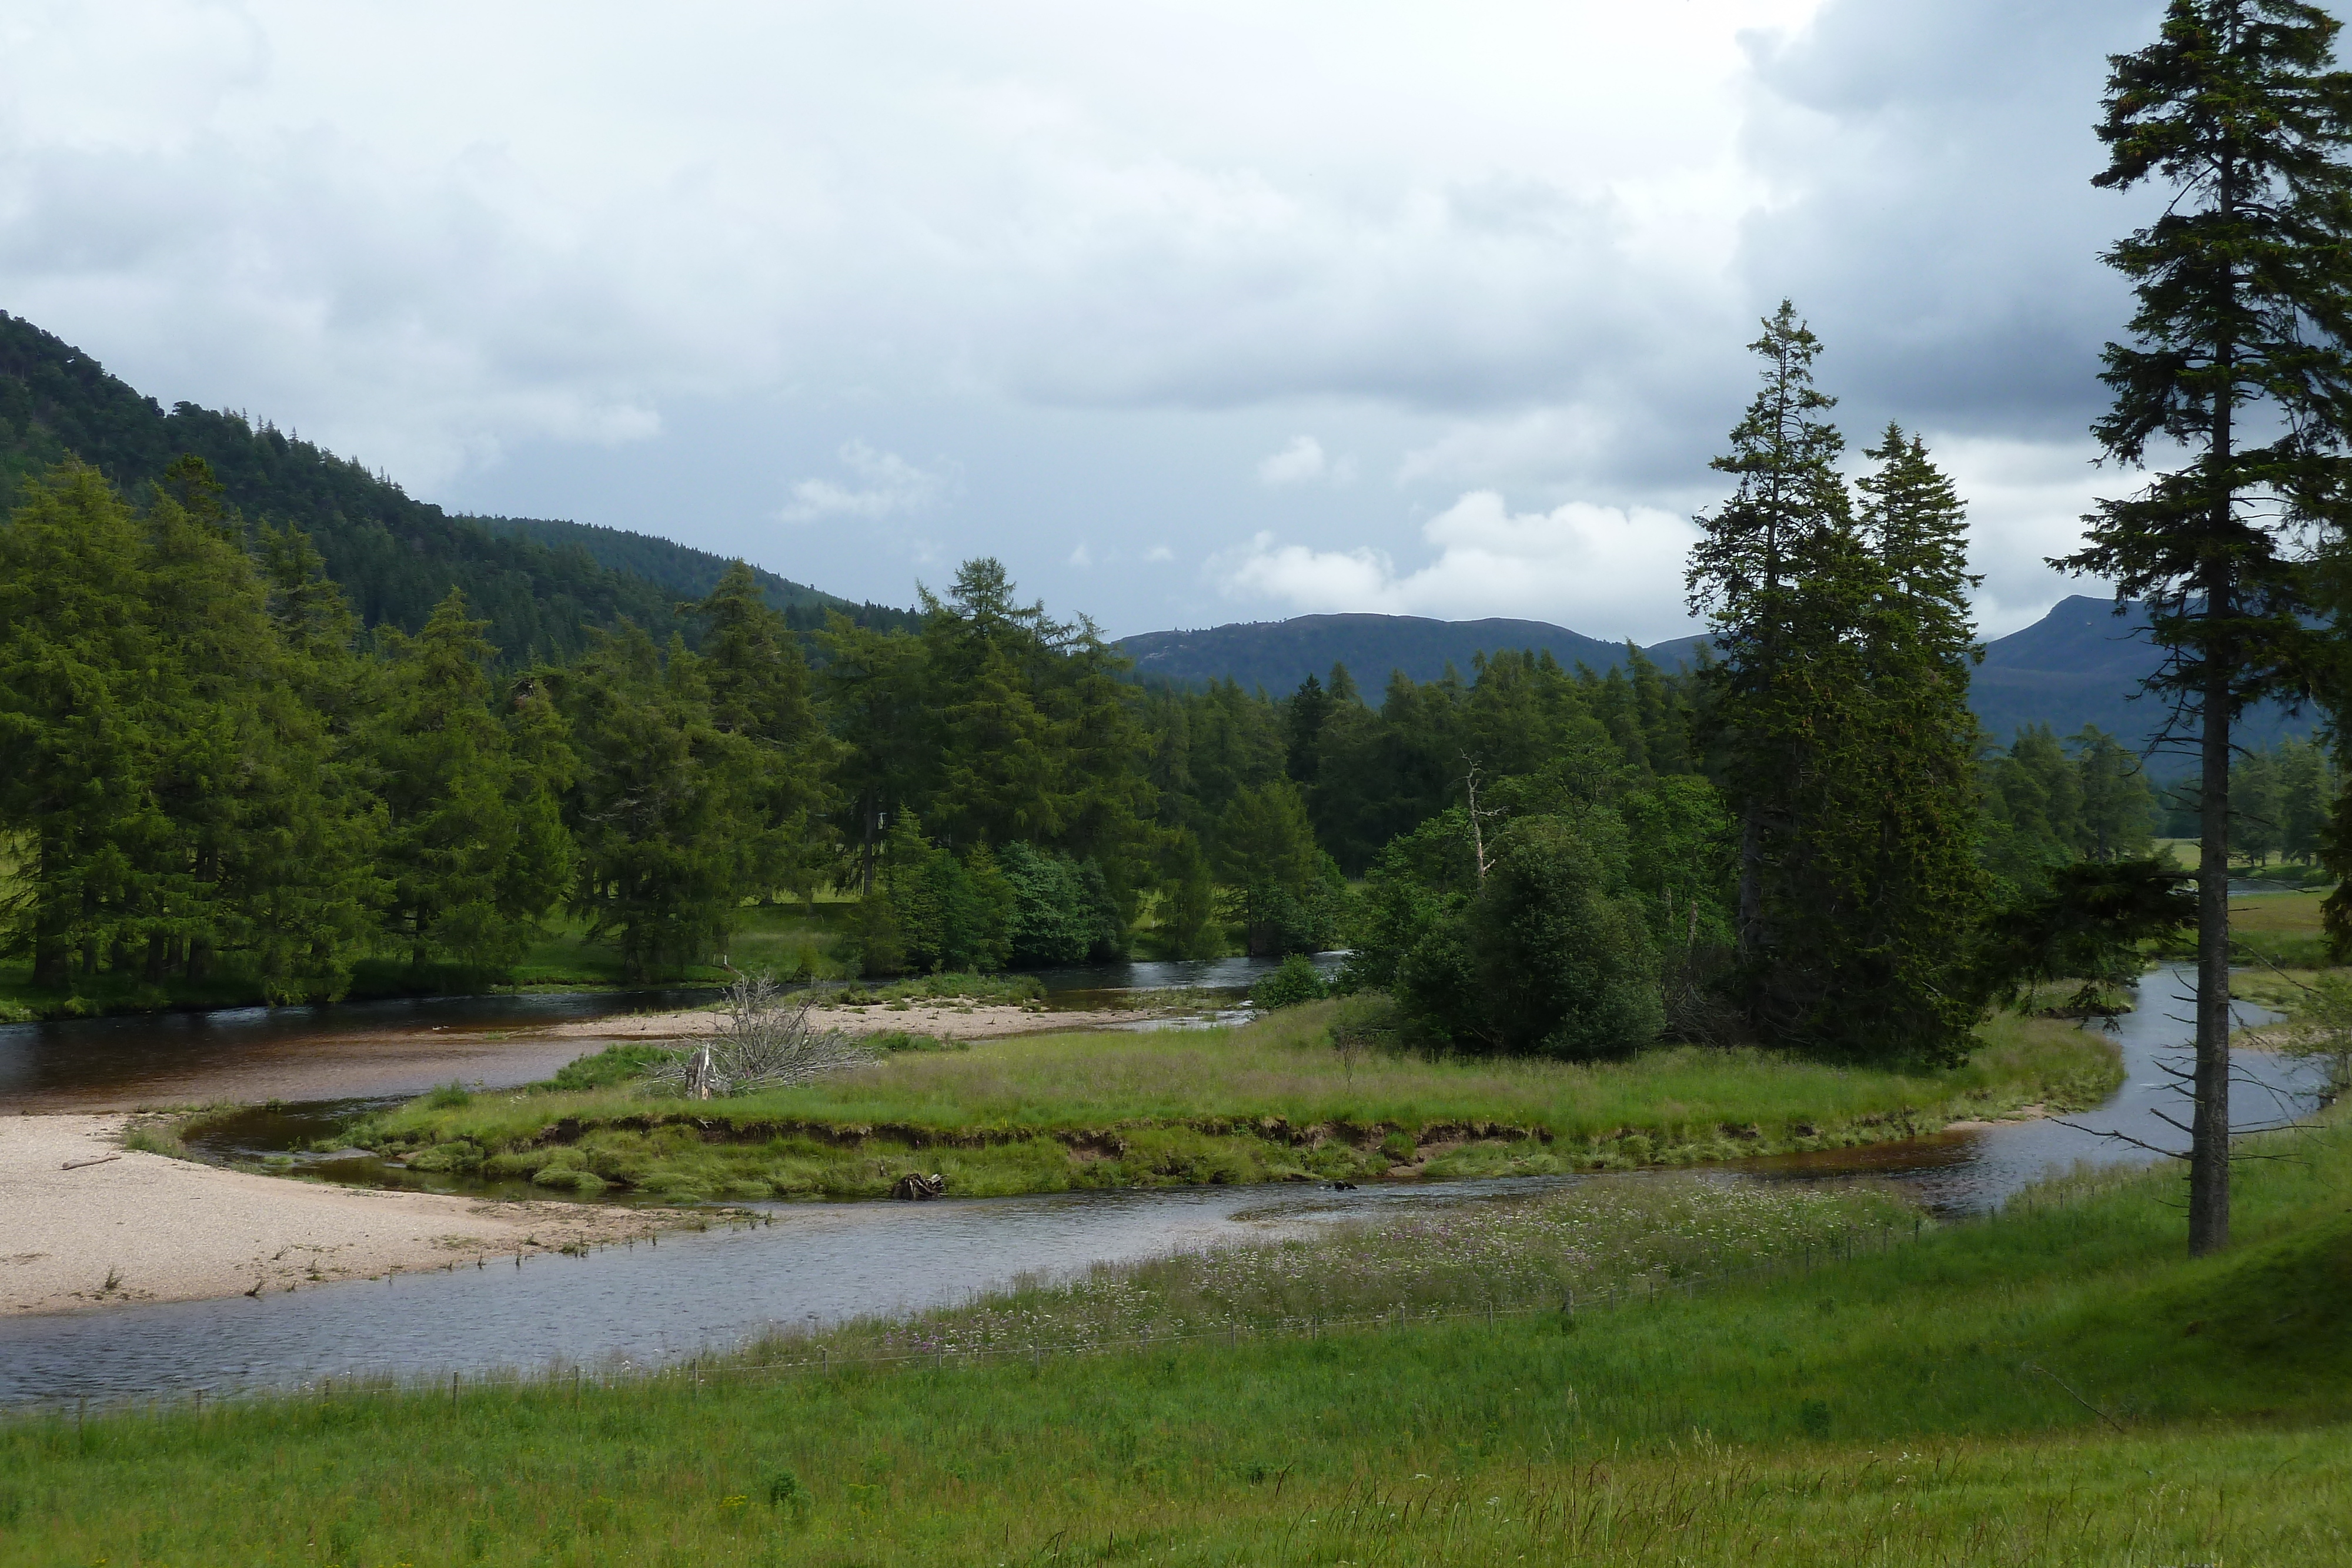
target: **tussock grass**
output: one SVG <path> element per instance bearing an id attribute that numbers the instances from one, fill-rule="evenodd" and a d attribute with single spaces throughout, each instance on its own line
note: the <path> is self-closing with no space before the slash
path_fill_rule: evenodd
<path id="1" fill-rule="evenodd" d="M 351 1390 L 89 1419 L 57 1413 L 0 1427 L 0 1562 L 540 1563 L 1487 1564 L 1518 1560 L 1613 1564 L 2341 1563 L 2352 1551 L 2352 1142 L 2340 1123 L 2258 1150 L 2290 1156 L 2244 1168 L 2235 1250 L 2195 1263 L 2183 1259 L 2176 1171 L 2061 1184 L 1997 1221 L 1928 1230 L 1918 1242 L 1790 1275 L 1624 1310 L 1165 1345 L 1092 1356 L 846 1367 L 790 1378 L 727 1375 L 723 1365 L 604 1387 L 557 1377 L 516 1387 Z"/>
<path id="2" fill-rule="evenodd" d="M 746 1350 L 740 1364 L 806 1364 L 813 1354 L 881 1356 L 1016 1352 L 1087 1353 L 1121 1344 L 1228 1334 L 1295 1334 L 1400 1314 L 1415 1320 L 1601 1305 L 1851 1246 L 1912 1240 L 1925 1221 L 1892 1192 L 1867 1185 L 1834 1187 L 1731 1184 L 1677 1175 L 1661 1178 L 1605 1177 L 1567 1188 L 1379 1218 L 1255 1243 L 1218 1245 L 1149 1260 L 1096 1267 L 1074 1281 L 1031 1280 L 957 1308 L 776 1338 Z"/>
<path id="3" fill-rule="evenodd" d="M 528 1176 L 556 1164 L 672 1200 L 877 1196 L 910 1168 L 941 1173 L 955 1195 L 983 1196 L 1091 1187 L 1369 1177 L 1402 1168 L 1424 1176 L 1548 1174 L 1699 1162 L 1784 1150 L 1833 1147 L 1936 1131 L 1956 1117 L 1997 1116 L 2034 1103 L 2063 1108 L 2096 1103 L 2117 1082 L 2116 1053 L 2103 1035 L 2050 1020 L 2002 1018 L 1985 1025 L 1973 1060 L 1946 1072 L 1843 1068 L 1751 1051 L 1673 1047 L 1608 1063 L 1451 1059 L 1373 1051 L 1346 1061 L 1329 1047 L 1336 1001 L 1291 1009 L 1235 1029 L 1035 1036 L 981 1042 L 966 1052 L 904 1052 L 812 1084 L 713 1102 L 665 1100 L 629 1082 L 561 1092 L 477 1096 L 464 1106 L 414 1103 L 357 1129 L 354 1138 L 397 1154 L 459 1145 L 440 1168 Z"/>

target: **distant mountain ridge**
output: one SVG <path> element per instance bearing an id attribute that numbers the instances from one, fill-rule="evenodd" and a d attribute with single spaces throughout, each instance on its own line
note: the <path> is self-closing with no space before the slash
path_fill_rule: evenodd
<path id="1" fill-rule="evenodd" d="M 1334 662 L 1345 664 L 1366 700 L 1376 704 L 1391 670 L 1423 682 L 1437 679 L 1449 664 L 1467 680 L 1475 655 L 1502 649 L 1546 650 L 1571 669 L 1580 661 L 1600 673 L 1624 662 L 1624 644 L 1603 642 L 1551 623 L 1517 620 L 1448 621 L 1353 612 L 1138 634 L 1118 643 L 1142 674 L 1188 685 L 1228 677 L 1278 695 L 1296 688 L 1307 673 L 1325 678 Z M 2162 729 L 2167 712 L 2158 697 L 2133 697 L 2144 678 L 2157 668 L 2161 655 L 2146 641 L 2147 616 L 2137 605 L 2118 617 L 2112 600 L 2075 594 L 2060 601 L 2038 622 L 1990 642 L 1971 682 L 1971 705 L 1988 732 L 2004 744 L 2023 726 L 2041 723 L 2067 737 L 2092 724 L 2135 746 L 2147 745 Z M 2307 735 L 2318 722 L 2309 711 L 2294 716 L 2273 703 L 2247 713 L 2239 728 L 2242 744 L 2258 747 L 2284 737 Z M 1691 662 L 1704 636 L 1685 636 L 1645 646 L 1644 656 L 1670 670 Z M 2150 769 L 2168 777 L 2180 770 L 2180 758 L 2159 756 Z"/>
<path id="2" fill-rule="evenodd" d="M 170 411 L 107 371 L 96 360 L 22 319 L 0 310 L 0 517 L 26 486 L 69 455 L 96 467 L 127 495 L 135 495 L 183 452 L 205 458 L 247 519 L 296 524 L 308 534 L 364 622 L 415 630 L 453 586 L 491 623 L 490 637 L 509 659 L 572 656 L 586 645 L 589 627 L 612 627 L 626 617 L 663 638 L 680 626 L 673 606 L 705 595 L 728 562 L 722 558 L 655 537 L 567 522 L 464 517 L 410 497 L 396 484 L 360 465 L 243 415 L 178 402 Z M 802 626 L 835 608 L 870 624 L 909 623 L 911 612 L 852 602 L 767 572 L 758 573 L 769 599 Z"/>
<path id="3" fill-rule="evenodd" d="M 1394 669 L 1417 681 L 1435 680 L 1449 663 L 1466 679 L 1475 654 L 1500 649 L 1546 650 L 1570 667 L 1581 661 L 1599 670 L 1622 660 L 1624 648 L 1545 622 L 1507 619 L 1458 622 L 1373 613 L 1339 613 L 1303 616 L 1279 622 L 1236 623 L 1194 632 L 1148 632 L 1122 639 L 1118 645 L 1141 675 L 1190 684 L 1231 677 L 1246 688 L 1260 686 L 1277 695 L 1295 688 L 1308 672 L 1325 676 L 1335 663 L 1344 663 L 1371 702 Z"/>

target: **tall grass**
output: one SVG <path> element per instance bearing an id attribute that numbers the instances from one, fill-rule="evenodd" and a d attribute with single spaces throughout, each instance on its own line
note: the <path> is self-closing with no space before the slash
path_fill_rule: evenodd
<path id="1" fill-rule="evenodd" d="M 57 1413 L 0 1427 L 0 1562 L 226 1563 L 1400 1563 L 1814 1564 L 2342 1563 L 2352 1551 L 2352 1224 L 2343 1212 L 2352 1145 L 2339 1125 L 2256 1151 L 2292 1156 L 2245 1168 L 2234 1252 L 2186 1261 L 2173 1172 L 2066 1184 L 2000 1220 L 1928 1231 L 1914 1244 L 1638 1309 L 1165 1344 L 1105 1355 L 860 1366 L 782 1379 L 697 1369 L 609 1387 L 557 1377 L 516 1387 L 360 1389 L 78 1420 Z"/>
<path id="2" fill-rule="evenodd" d="M 689 1105 L 626 1083 L 569 1092 L 478 1096 L 462 1108 L 415 1103 L 369 1123 L 354 1137 L 397 1153 L 451 1144 L 488 1171 L 563 1186 L 568 1170 L 676 1198 L 877 1195 L 915 1165 L 948 1176 L 950 1192 L 973 1196 L 1096 1186 L 1365 1177 L 1402 1166 L 1425 1176 L 1554 1174 L 1836 1146 L 1939 1130 L 1955 1117 L 1999 1115 L 2035 1102 L 2059 1108 L 2095 1103 L 2118 1081 L 2116 1051 L 2105 1036 L 2051 1020 L 2005 1018 L 1986 1025 L 1971 1061 L 1944 1072 L 1837 1067 L 1754 1051 L 1673 1047 L 1608 1063 L 1433 1058 L 1391 1052 L 1346 1061 L 1328 1046 L 1332 1002 L 1292 1009 L 1237 1029 L 1042 1036 L 980 1042 L 969 1052 L 905 1052 L 813 1084 Z"/>

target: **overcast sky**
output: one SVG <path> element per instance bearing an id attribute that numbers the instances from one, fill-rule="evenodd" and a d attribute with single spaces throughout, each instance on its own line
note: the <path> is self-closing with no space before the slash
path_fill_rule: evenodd
<path id="1" fill-rule="evenodd" d="M 1858 451 L 1890 417 L 1924 433 L 1972 505 L 1986 631 L 2014 630 L 2076 585 L 2046 571 L 2092 497 L 2118 481 L 2089 466 L 2098 349 L 2125 318 L 2125 292 L 2095 256 L 2146 205 L 2090 188 L 2105 57 L 2153 37 L 2153 0 L 1547 0 L 1547 4 L 701 5 L 14 3 L 0 10 L 0 305 L 83 347 L 147 393 L 269 416 L 454 509 L 569 517 L 667 535 L 851 596 L 902 603 L 971 554 L 1000 555 L 1026 589 L 1117 633 L 1341 609 L 1529 617 L 1646 642 L 1679 634 L 1688 517 L 1722 494 L 1706 465 L 1752 391 L 1755 319 L 1788 294 L 1826 340 L 1820 373 Z"/>

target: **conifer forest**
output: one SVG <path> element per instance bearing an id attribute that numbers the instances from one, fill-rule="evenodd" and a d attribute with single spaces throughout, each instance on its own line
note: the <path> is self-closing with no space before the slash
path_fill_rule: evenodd
<path id="1" fill-rule="evenodd" d="M 1814 0 L 1373 7 L 877 7 L 270 8 L 161 0 L 0 25 L 0 1562 L 415 1568 L 425 1563 L 1769 1568 L 2352 1563 L 2352 99 L 2339 11 L 2304 0 Z M 20 307 L 156 387 L 278 400 L 314 428 L 144 394 Z"/>

